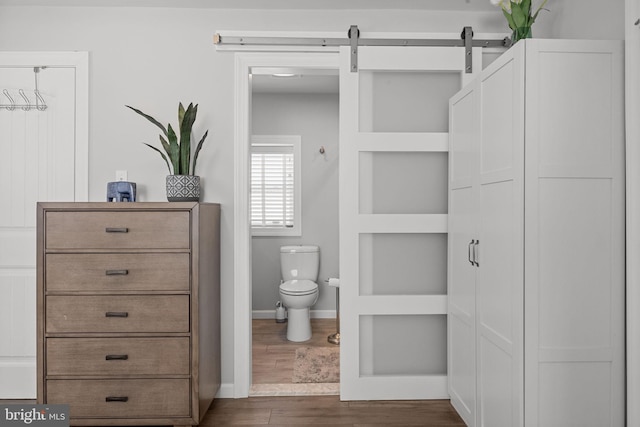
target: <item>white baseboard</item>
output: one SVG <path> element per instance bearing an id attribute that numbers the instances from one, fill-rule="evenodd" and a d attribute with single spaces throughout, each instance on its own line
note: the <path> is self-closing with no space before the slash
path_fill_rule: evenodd
<path id="1" fill-rule="evenodd" d="M 0 368 L 0 399 L 36 399 L 36 366 L 35 357 L 32 358 L 28 357 L 24 360 L 9 358 L 3 358 Z"/>
<path id="2" fill-rule="evenodd" d="M 220 387 L 217 394 L 216 393 L 216 398 L 234 398 L 234 384 L 232 383 L 222 383 Z"/>
<path id="3" fill-rule="evenodd" d="M 321 318 L 336 319 L 336 310 L 311 310 L 310 313 L 311 318 Z M 252 319 L 275 319 L 275 310 L 252 310 Z"/>

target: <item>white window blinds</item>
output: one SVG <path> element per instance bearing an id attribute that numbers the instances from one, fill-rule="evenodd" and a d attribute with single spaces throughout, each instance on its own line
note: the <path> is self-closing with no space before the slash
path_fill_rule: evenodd
<path id="1" fill-rule="evenodd" d="M 299 232 L 299 195 L 299 159 L 299 136 L 292 140 L 290 136 L 283 137 L 273 136 L 254 136 L 252 140 L 251 159 L 251 224 L 254 234 L 271 235 L 290 235 Z"/>

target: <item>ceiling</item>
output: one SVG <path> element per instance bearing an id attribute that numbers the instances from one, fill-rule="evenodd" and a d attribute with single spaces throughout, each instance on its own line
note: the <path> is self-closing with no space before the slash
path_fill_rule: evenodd
<path id="1" fill-rule="evenodd" d="M 489 11 L 495 9 L 488 0 L 320 0 L 183 0 L 0 0 L 0 5 L 11 6 L 38 6 L 127 7 L 169 7 L 192 8 L 233 9 L 291 9 L 296 10 L 337 9 L 373 10 L 380 9 L 402 9 L 452 11 Z"/>
<path id="2" fill-rule="evenodd" d="M 309 94 L 325 93 L 326 94 L 337 94 L 339 85 L 338 80 L 338 70 L 325 69 L 279 68 L 262 67 L 252 69 L 252 92 L 257 93 Z"/>

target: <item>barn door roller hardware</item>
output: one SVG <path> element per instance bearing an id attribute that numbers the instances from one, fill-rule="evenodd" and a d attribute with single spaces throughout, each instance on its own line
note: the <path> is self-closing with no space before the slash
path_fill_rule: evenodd
<path id="1" fill-rule="evenodd" d="M 414 46 L 465 47 L 465 73 L 472 73 L 472 47 L 509 47 L 512 43 L 508 37 L 500 40 L 473 39 L 472 27 L 468 26 L 463 28 L 460 39 L 400 39 L 360 38 L 357 25 L 351 25 L 346 38 L 264 37 L 223 36 L 215 34 L 214 43 L 218 45 L 293 46 L 349 46 L 351 54 L 351 72 L 358 72 L 358 59 L 357 55 L 359 46 Z"/>

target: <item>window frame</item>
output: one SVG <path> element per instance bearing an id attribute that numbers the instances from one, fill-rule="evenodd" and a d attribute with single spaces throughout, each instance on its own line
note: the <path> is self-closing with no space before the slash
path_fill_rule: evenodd
<path id="1" fill-rule="evenodd" d="M 249 200 L 250 203 L 249 218 L 252 237 L 275 237 L 298 236 L 302 236 L 302 205 L 301 196 L 302 192 L 301 159 L 301 135 L 252 135 L 250 147 L 249 170 L 250 191 Z M 252 223 L 252 207 L 253 203 L 252 198 L 252 158 L 254 151 L 254 146 L 261 146 L 261 152 L 266 152 L 265 148 L 272 147 L 292 146 L 294 167 L 293 170 L 294 175 L 293 184 L 293 227 L 255 227 Z M 274 153 L 279 152 L 275 148 Z"/>

